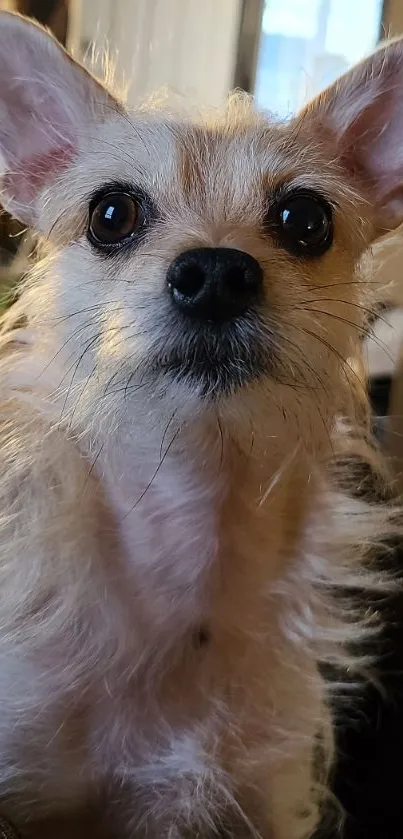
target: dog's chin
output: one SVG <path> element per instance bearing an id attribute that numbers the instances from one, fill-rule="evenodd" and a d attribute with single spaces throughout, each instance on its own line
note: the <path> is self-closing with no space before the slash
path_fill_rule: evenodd
<path id="1" fill-rule="evenodd" d="M 233 394 L 252 382 L 269 373 L 273 363 L 273 358 L 267 343 L 267 337 L 258 322 L 238 322 L 219 328 L 208 325 L 199 330 L 185 332 L 175 344 L 168 348 L 154 360 L 154 371 L 165 375 L 176 382 L 182 382 L 189 386 L 203 398 L 212 400 Z"/>
<path id="2" fill-rule="evenodd" d="M 184 358 L 179 354 L 173 354 L 164 359 L 160 368 L 173 379 L 178 382 L 184 382 L 199 393 L 204 398 L 216 399 L 221 396 L 227 396 L 239 390 L 249 383 L 260 378 L 266 371 L 266 367 L 253 359 L 228 359 L 224 364 L 222 361 L 214 363 L 211 359 L 190 359 Z"/>

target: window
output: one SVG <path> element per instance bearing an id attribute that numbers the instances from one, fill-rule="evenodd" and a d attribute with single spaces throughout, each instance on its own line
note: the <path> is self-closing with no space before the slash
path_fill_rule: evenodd
<path id="1" fill-rule="evenodd" d="M 373 48 L 380 35 L 383 0 L 265 0 L 258 56 L 255 91 L 258 106 L 282 118 L 294 113 L 309 99 L 325 87 Z"/>

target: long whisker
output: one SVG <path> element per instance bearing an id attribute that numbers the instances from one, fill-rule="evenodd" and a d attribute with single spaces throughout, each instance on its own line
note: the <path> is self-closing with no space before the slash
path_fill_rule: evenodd
<path id="1" fill-rule="evenodd" d="M 305 327 L 300 327 L 294 324 L 294 328 L 306 335 L 308 335 L 313 338 L 320 343 L 332 354 L 336 357 L 341 364 L 344 371 L 346 366 L 356 379 L 360 387 L 363 385 L 357 373 L 351 366 L 347 360 L 343 357 L 339 351 L 321 336 L 318 335 Z"/>
<path id="2" fill-rule="evenodd" d="M 357 286 L 365 287 L 373 285 L 379 288 L 379 282 L 375 281 L 370 281 L 359 279 L 361 280 L 356 280 L 337 282 L 319 286 L 321 290 L 330 288 L 352 286 L 359 285 Z M 309 290 L 318 291 L 318 287 L 314 285 L 308 285 Z"/>
<path id="3" fill-rule="evenodd" d="M 336 298 L 331 298 L 321 297 L 319 298 L 315 298 L 304 301 L 303 300 L 303 304 L 309 303 L 310 305 L 322 302 L 338 303 L 342 305 L 347 305 L 353 307 L 362 311 L 371 317 L 381 321 L 388 325 L 388 321 L 375 309 L 369 308 L 361 304 L 355 302 L 343 300 Z"/>
<path id="4" fill-rule="evenodd" d="M 300 375 L 303 373 L 301 368 L 300 357 L 301 351 L 299 346 L 293 342 L 289 336 L 285 336 L 284 339 L 287 345 L 293 349 L 295 353 L 295 358 L 287 354 L 286 359 L 290 365 L 291 370 L 294 366 Z M 323 380 L 316 369 L 304 358 L 303 365 L 311 374 L 318 383 L 321 388 L 327 393 L 327 389 Z M 302 388 L 306 388 L 310 387 L 309 382 L 305 374 L 303 376 L 303 380 L 300 384 Z M 284 359 L 284 347 L 282 346 L 277 349 L 281 350 L 281 355 Z M 293 385 L 298 384 L 294 378 Z"/>
<path id="5" fill-rule="evenodd" d="M 181 425 L 175 432 L 162 457 L 159 461 L 158 465 L 149 482 L 146 487 L 137 500 L 131 509 L 124 517 L 125 518 L 133 512 L 143 499 L 148 491 L 151 487 L 159 472 L 172 446 L 181 430 Z"/>
<path id="6" fill-rule="evenodd" d="M 161 461 L 163 449 L 167 433 L 174 419 L 178 412 L 178 407 L 173 413 L 170 418 L 165 428 L 161 441 L 159 456 Z"/>
<path id="7" fill-rule="evenodd" d="M 67 404 L 73 385 L 75 377 L 78 371 L 79 367 L 87 353 L 91 348 L 99 339 L 99 332 L 96 335 L 92 337 L 79 357 L 75 365 L 72 377 L 68 386 L 63 405 L 61 413 L 60 420 L 63 418 Z M 75 409 L 77 406 L 78 402 L 76 402 Z M 87 382 L 86 382 L 84 387 L 86 386 Z"/>
<path id="8" fill-rule="evenodd" d="M 63 351 L 69 343 L 81 334 L 84 330 L 93 326 L 98 323 L 98 319 L 94 317 L 87 320 L 84 324 L 80 324 L 71 334 L 66 340 L 59 348 L 53 356 L 46 364 L 42 369 L 38 379 L 40 379 L 57 358 Z M 61 381 L 61 382 L 65 379 L 65 375 Z"/>
<path id="9" fill-rule="evenodd" d="M 220 461 L 219 468 L 219 473 L 221 473 L 223 465 L 224 459 L 224 438 L 223 431 L 219 415 L 217 413 L 216 417 L 217 425 L 219 432 L 220 439 L 221 445 Z"/>
<path id="10" fill-rule="evenodd" d="M 330 312 L 317 309 L 311 309 L 307 307 L 303 307 L 305 311 L 315 314 L 320 314 L 329 317 L 353 327 L 355 329 L 363 336 L 371 339 L 389 358 L 392 362 L 394 360 L 386 344 L 378 339 L 367 329 L 342 316 Z"/>
<path id="11" fill-rule="evenodd" d="M 118 300 L 112 300 L 110 301 L 101 301 L 95 304 L 81 308 L 65 315 L 56 316 L 52 318 L 52 322 L 57 323 L 62 323 L 76 316 L 92 311 L 99 310 L 102 314 L 106 306 L 114 305 L 122 302 Z M 112 311 L 115 313 L 119 313 L 127 310 L 124 306 L 120 306 Z"/>

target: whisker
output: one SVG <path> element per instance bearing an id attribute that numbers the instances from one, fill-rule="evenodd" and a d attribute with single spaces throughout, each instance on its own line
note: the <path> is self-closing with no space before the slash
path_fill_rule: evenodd
<path id="1" fill-rule="evenodd" d="M 39 375 L 39 379 L 40 379 L 66 347 L 66 346 L 86 329 L 92 326 L 97 322 L 97 318 L 88 319 L 84 324 L 80 324 L 59 348 L 52 358 L 46 364 Z M 65 375 L 61 381 L 62 383 L 65 377 Z"/>
<path id="2" fill-rule="evenodd" d="M 359 279 L 360 280 L 355 280 L 339 282 L 336 282 L 324 285 L 320 285 L 320 290 L 325 289 L 339 287 L 345 287 L 352 286 L 356 285 L 364 287 L 371 285 L 373 285 L 379 288 L 379 282 L 375 281 L 370 281 Z M 318 285 L 308 285 L 309 290 L 318 291 Z"/>
<path id="3" fill-rule="evenodd" d="M 85 348 L 78 359 L 75 365 L 73 374 L 66 393 L 60 417 L 60 421 L 62 421 L 65 411 L 70 394 L 72 389 L 75 377 L 78 371 L 79 367 L 87 353 L 91 348 L 99 339 L 100 336 L 98 332 L 87 344 Z M 77 405 L 79 400 L 77 400 L 74 408 L 73 415 Z M 84 386 L 84 389 L 88 381 L 88 378 Z M 72 369 L 71 367 L 68 372 Z"/>
<path id="4" fill-rule="evenodd" d="M 98 450 L 95 457 L 92 462 L 89 470 L 87 476 L 86 482 L 84 488 L 84 493 L 85 491 L 87 486 L 90 478 L 93 472 L 97 462 L 102 452 L 104 447 L 104 443 L 102 443 L 102 444 Z"/>
<path id="5" fill-rule="evenodd" d="M 330 317 L 340 322 L 342 322 L 353 327 L 362 335 L 372 340 L 389 358 L 392 362 L 394 360 L 386 344 L 378 339 L 366 328 L 358 325 L 344 317 L 331 312 L 303 307 L 305 312 L 316 313 Z"/>
<path id="6" fill-rule="evenodd" d="M 320 343 L 332 354 L 336 357 L 341 364 L 343 370 L 347 367 L 356 379 L 360 387 L 363 385 L 357 373 L 351 366 L 347 360 L 343 357 L 339 351 L 321 336 L 318 335 L 305 327 L 300 327 L 294 324 L 294 328 L 306 335 L 308 335 L 316 340 Z"/>
<path id="7" fill-rule="evenodd" d="M 62 315 L 52 318 L 52 322 L 57 323 L 61 323 L 66 321 L 74 317 L 91 311 L 98 310 L 103 313 L 106 306 L 114 305 L 122 302 L 118 300 L 113 300 L 111 301 L 101 301 L 93 305 L 84 307 L 66 315 Z M 112 311 L 115 313 L 127 311 L 127 307 L 120 306 Z"/>
<path id="8" fill-rule="evenodd" d="M 289 336 L 285 336 L 285 341 L 295 352 L 297 357 L 293 359 L 290 355 L 287 358 L 291 366 L 295 367 L 299 374 L 303 373 L 300 362 L 297 359 L 301 352 L 300 347 L 292 341 L 292 340 Z M 308 370 L 321 387 L 326 394 L 327 390 L 322 378 L 312 365 L 304 358 L 303 363 L 304 367 Z M 304 374 L 302 383 L 300 383 L 302 388 L 310 387 L 310 385 L 305 375 Z M 282 355 L 284 355 L 283 347 L 282 350 Z"/>
<path id="9" fill-rule="evenodd" d="M 371 317 L 381 321 L 388 325 L 388 321 L 377 311 L 375 309 L 371 309 L 361 304 L 355 302 L 337 299 L 338 298 L 315 298 L 302 302 L 304 303 L 315 304 L 319 302 L 325 302 L 338 303 L 342 305 L 347 305 L 355 308 L 361 310 Z"/>
<path id="10" fill-rule="evenodd" d="M 124 517 L 124 519 L 133 512 L 143 499 L 151 487 L 159 472 L 172 446 L 181 430 L 181 425 L 176 431 L 166 449 L 163 456 L 160 459 L 158 465 L 149 482 L 146 487 L 137 500 L 131 509 Z"/>
<path id="11" fill-rule="evenodd" d="M 173 413 L 170 418 L 167 424 L 161 440 L 160 450 L 159 454 L 160 460 L 162 457 L 162 453 L 166 437 L 170 426 L 178 412 L 178 407 Z"/>
<path id="12" fill-rule="evenodd" d="M 223 465 L 224 457 L 224 438 L 223 431 L 219 415 L 217 413 L 216 417 L 218 429 L 219 429 L 219 433 L 221 444 L 220 462 L 219 467 L 219 474 L 221 473 Z"/>

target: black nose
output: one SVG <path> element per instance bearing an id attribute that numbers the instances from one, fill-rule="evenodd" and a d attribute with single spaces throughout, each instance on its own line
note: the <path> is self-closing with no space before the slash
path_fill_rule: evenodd
<path id="1" fill-rule="evenodd" d="M 167 275 L 168 288 L 176 305 L 185 313 L 201 319 L 219 321 L 229 320 L 242 314 L 257 300 L 262 289 L 263 273 L 261 266 L 252 256 L 242 251 L 230 248 L 210 248 L 206 247 L 189 250 L 179 255 L 169 267 Z"/>

